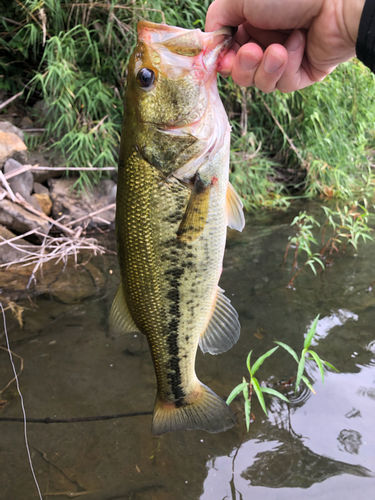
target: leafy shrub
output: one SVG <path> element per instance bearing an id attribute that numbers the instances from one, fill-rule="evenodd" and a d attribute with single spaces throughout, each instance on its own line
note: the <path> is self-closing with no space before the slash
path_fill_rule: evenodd
<path id="1" fill-rule="evenodd" d="M 17 0 L 0 4 L 0 20 L 3 32 L 0 41 L 0 88 L 12 94 L 25 89 L 24 96 L 30 104 L 43 98 L 47 111 L 44 119 L 45 135 L 39 140 L 61 155 L 65 166 L 98 167 L 116 164 L 122 113 L 122 98 L 126 77 L 126 67 L 136 39 L 136 22 L 142 18 L 189 28 L 203 28 L 209 0 L 155 0 L 151 5 L 144 0 L 137 2 L 115 0 L 82 2 L 75 0 Z M 287 206 L 292 196 L 346 198 L 373 195 L 374 181 L 371 158 L 374 147 L 374 128 L 375 104 L 372 98 L 375 77 L 356 60 L 342 65 L 322 82 L 304 90 L 285 95 L 278 92 L 266 95 L 256 89 L 241 89 L 230 80 L 219 79 L 219 88 L 233 128 L 231 180 L 241 195 L 247 209 L 262 207 L 280 208 Z M 84 172 L 79 182 L 92 183 L 100 177 L 100 171 Z"/>

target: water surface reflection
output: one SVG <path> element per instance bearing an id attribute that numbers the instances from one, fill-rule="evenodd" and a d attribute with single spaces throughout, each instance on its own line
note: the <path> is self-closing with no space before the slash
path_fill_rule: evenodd
<path id="1" fill-rule="evenodd" d="M 255 418 L 247 435 L 240 400 L 233 402 L 239 424 L 226 433 L 215 435 L 200 432 L 177 432 L 157 438 L 150 435 L 150 416 L 75 424 L 29 425 L 29 434 L 35 468 L 45 497 L 60 499 L 77 496 L 94 500 L 125 499 L 152 500 L 209 500 L 258 498 L 264 500 L 317 499 L 370 500 L 375 490 L 375 441 L 374 424 L 375 402 L 375 291 L 368 290 L 375 277 L 373 266 L 374 242 L 362 247 L 356 256 L 349 251 L 323 274 L 301 273 L 292 290 L 285 287 L 289 280 L 289 270 L 280 266 L 295 213 L 267 216 L 261 221 L 250 220 L 243 235 L 230 235 L 221 284 L 239 312 L 242 328 L 240 342 L 221 356 L 197 355 L 198 377 L 220 395 L 226 396 L 246 373 L 245 357 L 252 348 L 254 359 L 272 347 L 274 340 L 283 341 L 300 352 L 304 336 L 315 316 L 319 313 L 317 353 L 340 369 L 340 373 L 327 373 L 324 386 L 315 367 L 307 362 L 307 371 L 317 395 L 303 388 L 295 396 L 288 385 L 283 389 L 292 402 L 290 406 L 276 400 L 268 400 L 269 420 L 256 403 L 252 409 Z M 114 256 L 91 261 L 91 265 L 98 267 L 103 278 L 97 294 L 77 303 L 63 303 L 52 297 L 34 297 L 35 307 L 27 300 L 24 330 L 9 316 L 9 331 L 13 351 L 24 359 L 24 371 L 20 379 L 28 416 L 65 418 L 152 410 L 156 387 L 154 373 L 146 341 L 142 336 L 126 336 L 113 341 L 107 338 L 109 309 L 117 287 L 119 277 Z M 21 425 L 0 421 L 0 472 L 1 498 L 5 500 L 37 498 L 28 467 Z M 279 349 L 257 374 L 262 381 L 278 389 L 296 373 L 296 364 L 289 354 Z M 12 385 L 1 396 L 1 416 L 20 416 L 19 398 Z M 12 377 L 6 352 L 0 350 L 0 380 L 6 382 Z"/>

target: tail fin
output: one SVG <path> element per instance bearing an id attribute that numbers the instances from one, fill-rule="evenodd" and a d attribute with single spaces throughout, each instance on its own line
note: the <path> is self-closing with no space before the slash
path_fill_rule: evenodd
<path id="1" fill-rule="evenodd" d="M 208 387 L 199 382 L 198 394 L 191 397 L 191 401 L 179 407 L 172 403 L 163 403 L 158 396 L 155 403 L 152 427 L 152 434 L 157 435 L 176 430 L 190 430 L 199 429 L 214 433 L 225 431 L 232 427 L 236 421 L 235 417 L 229 406 Z"/>

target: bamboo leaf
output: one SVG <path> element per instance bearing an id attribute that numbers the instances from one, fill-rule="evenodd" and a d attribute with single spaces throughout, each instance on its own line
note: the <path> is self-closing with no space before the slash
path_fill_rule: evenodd
<path id="1" fill-rule="evenodd" d="M 315 394 L 316 394 L 316 393 L 307 377 L 306 376 L 302 376 L 302 379 L 303 381 L 310 390 Z"/>
<path id="2" fill-rule="evenodd" d="M 295 392 L 298 390 L 301 379 L 303 375 L 305 363 L 305 357 L 306 351 L 307 350 L 303 349 L 300 360 L 299 359 L 297 375 L 296 381 Z"/>
<path id="3" fill-rule="evenodd" d="M 320 315 L 317 315 L 317 316 L 314 320 L 306 337 L 304 343 L 304 349 L 308 349 L 314 336 L 316 332 L 316 329 L 319 318 Z"/>
<path id="4" fill-rule="evenodd" d="M 248 385 L 248 383 L 247 382 L 243 382 L 235 387 L 231 392 L 226 401 L 227 404 L 229 405 L 235 398 L 239 393 L 243 391 L 244 387 Z"/>
<path id="5" fill-rule="evenodd" d="M 296 353 L 291 347 L 284 343 L 283 342 L 275 341 L 275 343 L 279 345 L 285 349 L 295 360 L 297 363 L 298 365 L 299 361 L 298 357 Z"/>
<path id="6" fill-rule="evenodd" d="M 328 361 L 321 360 L 323 364 L 327 366 L 333 370 L 339 373 L 340 373 L 338 369 L 334 367 L 331 363 L 327 362 Z"/>
<path id="7" fill-rule="evenodd" d="M 252 350 L 251 350 L 248 355 L 247 357 L 246 364 L 248 370 L 251 375 L 251 369 L 250 360 L 252 352 Z"/>
<path id="8" fill-rule="evenodd" d="M 278 391 L 275 390 L 271 388 L 265 387 L 261 387 L 261 391 L 264 393 L 271 395 L 272 395 L 281 399 L 284 401 L 289 403 L 289 400 L 282 394 Z"/>
<path id="9" fill-rule="evenodd" d="M 259 358 L 257 360 L 254 364 L 252 369 L 250 373 L 252 374 L 250 375 L 254 375 L 257 370 L 261 365 L 264 361 L 266 359 L 274 353 L 278 348 L 279 347 L 275 347 L 266 352 L 266 353 Z"/>
<path id="10" fill-rule="evenodd" d="M 251 409 L 251 403 L 249 399 L 245 399 L 244 406 L 245 415 L 247 432 L 249 432 L 250 425 Z"/>
<path id="11" fill-rule="evenodd" d="M 256 378 L 252 378 L 252 382 L 254 390 L 256 394 L 260 404 L 265 414 L 268 416 L 264 398 L 258 381 Z"/>
<path id="12" fill-rule="evenodd" d="M 324 382 L 324 370 L 323 366 L 322 361 L 318 355 L 313 351 L 311 350 L 306 351 L 310 354 L 311 354 L 319 368 L 321 376 L 322 382 L 323 384 Z"/>

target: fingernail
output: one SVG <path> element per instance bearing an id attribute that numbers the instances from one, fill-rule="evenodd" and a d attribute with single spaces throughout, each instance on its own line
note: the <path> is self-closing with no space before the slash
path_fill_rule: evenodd
<path id="1" fill-rule="evenodd" d="M 300 31 L 296 30 L 292 34 L 288 39 L 285 45 L 285 48 L 290 52 L 296 51 L 300 46 L 303 40 L 303 37 Z"/>
<path id="2" fill-rule="evenodd" d="M 260 61 L 252 55 L 252 54 L 248 52 L 243 52 L 245 53 L 240 53 L 240 58 L 239 62 L 242 70 L 247 71 L 251 71 L 253 70 L 258 66 Z"/>
<path id="3" fill-rule="evenodd" d="M 271 53 L 266 56 L 264 64 L 264 69 L 266 73 L 274 73 L 280 69 L 280 68 L 283 64 L 283 60 L 281 59 L 277 56 Z"/>

